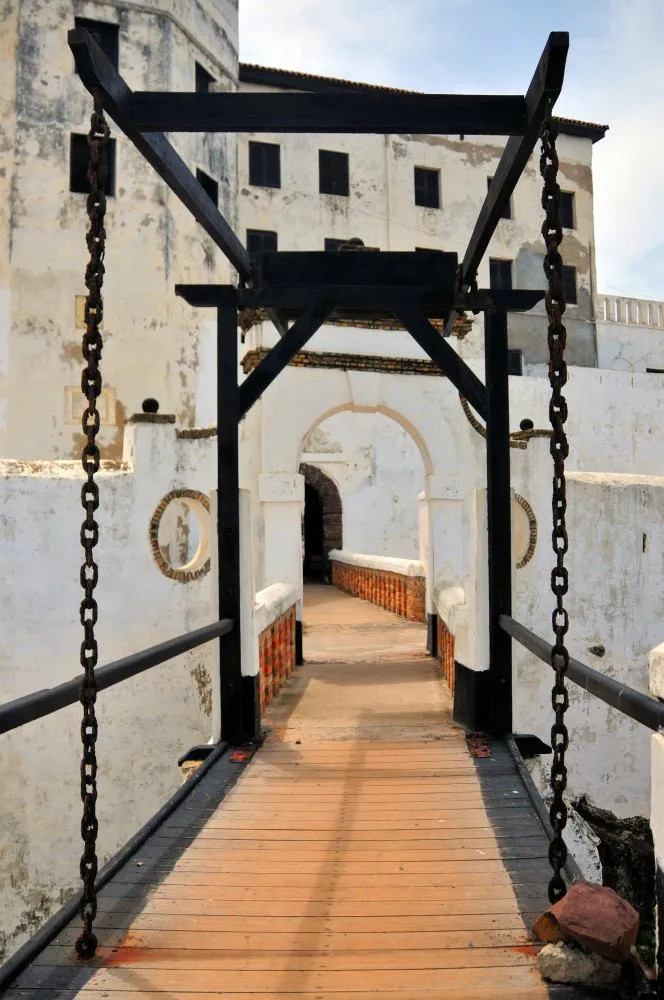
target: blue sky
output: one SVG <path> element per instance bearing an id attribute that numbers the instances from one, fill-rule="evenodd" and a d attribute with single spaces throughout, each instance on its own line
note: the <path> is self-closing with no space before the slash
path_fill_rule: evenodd
<path id="1" fill-rule="evenodd" d="M 595 216 L 598 286 L 600 292 L 664 299 L 664 71 L 661 64 L 664 39 L 664 0 L 561 0 L 547 4 L 533 0 L 240 0 L 240 57 L 244 61 L 431 92 L 524 93 L 550 30 L 569 30 L 570 44 L 565 86 L 556 110 L 563 115 L 611 125 L 606 138 L 594 146 Z"/>

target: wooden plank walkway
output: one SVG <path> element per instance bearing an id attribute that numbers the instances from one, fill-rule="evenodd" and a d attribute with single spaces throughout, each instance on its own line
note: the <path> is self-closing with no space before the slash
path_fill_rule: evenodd
<path id="1" fill-rule="evenodd" d="M 233 764 L 216 765 L 187 800 L 102 892 L 98 917 L 99 957 L 89 964 L 76 961 L 72 948 L 78 928 L 69 928 L 23 973 L 9 993 L 17 1000 L 42 1000 L 46 996 L 87 1000 L 136 1000 L 168 994 L 169 1000 L 251 1000 L 255 997 L 324 1000 L 472 1000 L 505 995 L 520 1000 L 580 995 L 548 988 L 538 974 L 528 925 L 545 904 L 547 842 L 506 747 L 493 744 L 490 758 L 478 760 L 470 756 L 463 732 L 449 721 L 449 700 L 432 660 L 419 655 L 392 661 L 368 659 L 365 641 L 359 660 L 311 665 L 297 671 L 269 712 L 272 734 L 231 789 Z M 343 650 L 345 640 L 337 635 L 333 648 Z"/>

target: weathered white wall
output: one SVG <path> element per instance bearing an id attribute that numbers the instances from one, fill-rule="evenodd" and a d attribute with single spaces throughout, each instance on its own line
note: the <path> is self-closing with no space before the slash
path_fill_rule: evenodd
<path id="1" fill-rule="evenodd" d="M 237 74 L 237 3 L 233 0 L 196 0 L 184 5 L 173 0 L 122 0 L 13 0 L 3 9 L 0 125 L 0 368 L 0 455 L 30 459 L 74 457 L 80 451 L 81 430 L 76 408 L 80 399 L 81 331 L 76 322 L 75 297 L 84 295 L 86 195 L 69 192 L 69 134 L 87 132 L 92 100 L 76 75 L 65 37 L 76 15 L 119 24 L 120 72 L 133 89 L 194 90 L 195 60 L 203 64 L 225 89 L 234 88 Z M 116 144 L 116 195 L 108 200 L 103 375 L 105 389 L 102 440 L 108 457 L 120 457 L 125 414 L 138 411 L 143 398 L 154 396 L 184 424 L 194 424 L 200 371 L 198 316 L 172 293 L 176 281 L 227 281 L 233 273 L 204 232 L 111 122 Z M 235 137 L 184 135 L 174 140 L 188 164 L 219 180 L 219 206 L 232 222 L 235 218 Z"/>
<path id="2" fill-rule="evenodd" d="M 324 250 L 324 238 L 346 239 L 359 236 L 366 245 L 401 252 L 419 247 L 441 249 L 463 255 L 487 189 L 487 178 L 494 174 L 506 140 L 495 136 L 456 137 L 412 135 L 291 135 L 269 134 L 239 136 L 238 153 L 239 228 L 243 238 L 248 228 L 277 231 L 280 250 Z M 589 365 L 597 363 L 593 329 L 594 249 L 592 176 L 592 142 L 588 139 L 561 134 L 558 142 L 561 188 L 575 194 L 576 229 L 566 230 L 562 250 L 565 262 L 578 268 L 578 305 L 568 308 L 568 355 L 571 363 Z M 513 260 L 513 286 L 520 288 L 544 288 L 541 193 L 537 152 L 530 160 L 512 198 L 512 219 L 500 221 L 478 273 L 480 287 L 489 285 L 489 256 Z M 249 141 L 256 139 L 281 145 L 281 188 L 277 189 L 249 185 Z M 350 197 L 319 194 L 318 149 L 349 153 Z M 543 361 L 547 338 L 537 336 L 543 305 L 529 315 L 510 318 L 510 346 L 523 349 L 526 361 Z M 441 209 L 431 209 L 414 205 L 414 166 L 438 169 L 441 174 Z M 482 322 L 479 318 L 465 348 L 467 356 L 476 355 L 481 343 Z M 241 82 L 243 92 L 269 89 Z"/>
<path id="3" fill-rule="evenodd" d="M 416 559 L 419 553 L 418 496 L 424 485 L 424 473 L 422 459 L 414 441 L 407 432 L 392 419 L 380 414 L 356 413 L 338 413 L 322 422 L 307 436 L 303 451 L 303 461 L 318 467 L 333 479 L 340 491 L 343 513 L 344 547 L 352 551 L 364 551 L 379 555 Z"/>
<path id="4" fill-rule="evenodd" d="M 660 637 L 664 606 L 664 585 L 661 570 L 664 554 L 661 526 L 664 515 L 664 478 L 608 473 L 572 473 L 568 478 L 569 571 L 570 589 L 566 604 L 570 613 L 569 653 L 599 671 L 648 694 L 648 654 Z M 571 799 L 587 790 L 597 804 L 623 816 L 649 813 L 650 784 L 649 761 L 650 731 L 570 684 L 570 708 L 565 718 L 570 731 L 568 788 Z M 550 688 L 553 676 L 547 667 L 516 645 L 515 729 L 546 735 L 551 724 Z M 517 574 L 516 617 L 542 636 L 551 636 L 550 618 L 555 599 L 543 582 L 555 559 L 546 532 L 532 562 Z M 544 526 L 549 501 L 544 488 L 532 483 Z M 600 645 L 606 647 L 603 657 L 590 652 L 588 648 Z"/>
<path id="5" fill-rule="evenodd" d="M 78 537 L 83 514 L 80 504 L 81 471 L 78 462 L 44 463 L 0 462 L 0 535 L 3 566 L 12 568 L 2 576 L 0 602 L 0 701 L 5 702 L 80 674 L 79 568 L 83 557 Z M 100 471 L 100 541 L 95 555 L 100 566 L 98 634 L 100 665 L 215 620 L 209 575 L 187 585 L 167 579 L 154 563 L 148 539 L 148 523 L 160 499 L 177 485 L 208 492 L 215 477 L 210 442 L 178 440 L 172 424 L 140 424 L 127 427 L 125 463 Z M 9 953 L 42 923 L 77 883 L 80 836 L 80 708 L 75 705 L 2 737 L 4 767 L 0 780 L 2 811 L 0 953 Z M 193 744 L 207 741 L 210 735 L 210 645 L 206 645 L 100 694 L 97 702 L 100 724 L 97 750 L 99 765 L 99 857 L 103 862 L 153 814 L 181 782 L 176 758 Z"/>

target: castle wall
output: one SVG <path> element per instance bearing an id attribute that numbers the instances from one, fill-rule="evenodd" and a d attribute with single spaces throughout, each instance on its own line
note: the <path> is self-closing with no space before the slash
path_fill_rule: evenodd
<path id="1" fill-rule="evenodd" d="M 97 634 L 100 666 L 215 620 L 210 573 L 186 583 L 165 574 L 155 562 L 149 536 L 149 524 L 162 499 L 178 486 L 208 494 L 213 483 L 213 441 L 178 439 L 172 423 L 140 423 L 126 428 L 124 462 L 105 463 L 98 476 L 100 541 L 94 552 L 99 568 Z M 12 571 L 3 575 L 0 600 L 0 699 L 3 703 L 70 679 L 81 672 L 79 656 L 82 633 L 79 617 L 81 548 L 78 535 L 84 514 L 80 502 L 81 476 L 79 462 L 4 462 L 0 462 L 0 487 L 2 563 Z M 4 848 L 0 854 L 0 882 L 3 886 L 0 919 L 0 956 L 10 954 L 77 888 L 80 851 L 80 706 L 75 705 L 2 736 L 4 765 L 0 778 Z M 181 779 L 176 759 L 192 745 L 208 741 L 211 734 L 211 644 L 207 644 L 98 695 L 99 863 L 103 863 L 142 826 L 177 788 Z"/>
<path id="2" fill-rule="evenodd" d="M 78 16 L 119 24 L 119 71 L 133 89 L 194 90 L 196 60 L 226 89 L 234 89 L 237 71 L 237 4 L 229 0 L 194 0 L 187 4 L 170 0 L 99 2 L 95 0 L 15 0 L 3 28 L 3 47 L 7 49 L 7 92 L 17 99 L 2 104 L 1 177 L 0 241 L 6 264 L 0 272 L 0 455 L 24 459 L 67 458 L 80 454 L 80 349 L 82 330 L 83 273 L 85 267 L 86 195 L 69 191 L 70 133 L 87 133 L 92 100 L 76 75 L 66 36 Z M 108 198 L 106 266 L 101 440 L 107 457 L 120 457 L 125 416 L 138 410 L 144 397 L 153 396 L 184 425 L 195 423 L 201 368 L 200 346 L 210 316 L 197 315 L 172 293 L 176 281 L 228 281 L 233 273 L 220 253 L 143 158 L 110 122 L 116 145 L 116 192 Z M 219 208 L 232 222 L 235 217 L 235 141 L 233 137 L 176 136 L 175 145 L 191 168 L 200 168 L 219 182 Z"/>
<path id="3" fill-rule="evenodd" d="M 418 247 L 440 249 L 463 255 L 487 190 L 487 179 L 494 174 L 507 139 L 493 136 L 348 135 L 260 133 L 238 136 L 238 205 L 240 234 L 244 240 L 247 229 L 277 231 L 279 250 L 323 250 L 325 238 L 361 238 L 367 246 L 394 251 L 410 251 Z M 575 228 L 565 230 L 561 250 L 565 263 L 577 268 L 578 304 L 567 307 L 568 353 L 570 364 L 596 365 L 592 301 L 595 287 L 592 170 L 592 141 L 561 133 L 558 141 L 561 189 L 575 194 Z M 544 246 L 540 232 L 542 221 L 539 151 L 534 152 L 511 199 L 512 219 L 501 219 L 477 274 L 480 287 L 489 287 L 489 257 L 511 260 L 514 288 L 544 288 Z M 546 335 L 542 335 L 542 304 L 528 315 L 510 317 L 509 346 L 523 351 L 524 364 L 543 362 L 547 350 Z M 249 185 L 249 142 L 255 140 L 281 145 L 281 188 Z M 348 153 L 350 196 L 319 194 L 318 149 Z M 441 209 L 419 207 L 414 203 L 414 170 L 414 166 L 440 170 Z M 479 357 L 483 350 L 482 322 L 479 316 L 461 350 L 465 357 Z M 257 92 L 268 88 L 241 82 L 240 90 Z"/>

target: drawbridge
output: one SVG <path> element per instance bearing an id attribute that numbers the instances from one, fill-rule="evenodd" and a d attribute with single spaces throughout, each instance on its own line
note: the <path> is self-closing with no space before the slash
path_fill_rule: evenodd
<path id="1" fill-rule="evenodd" d="M 50 997 L 95 1000 L 147 1000 L 152 995 L 198 998 L 304 997 L 331 1000 L 494 997 L 504 992 L 520 1000 L 584 997 L 577 989 L 547 986 L 536 969 L 537 945 L 528 928 L 547 903 L 549 841 L 514 756 L 504 740 L 468 740 L 466 731 L 452 721 L 452 701 L 435 659 L 425 654 L 425 627 L 399 621 L 394 614 L 321 586 L 309 605 L 305 589 L 305 639 L 316 645 L 313 658 L 293 673 L 265 715 L 266 738 L 260 748 L 229 749 L 193 782 L 186 797 L 127 859 L 98 894 L 96 958 L 81 963 L 74 950 L 80 921 L 69 922 L 13 981 L 8 996 L 29 1000 Z M 394 660 L 385 649 L 385 632 L 398 641 Z"/>
<path id="2" fill-rule="evenodd" d="M 529 921 L 547 902 L 560 900 L 577 874 L 562 838 L 566 820 L 567 681 L 575 683 L 656 732 L 664 727 L 664 706 L 571 658 L 565 644 L 567 579 L 565 341 L 555 104 L 563 84 L 568 33 L 551 33 L 526 94 L 485 96 L 352 93 L 134 93 L 88 33 L 79 28 L 68 35 L 81 82 L 95 98 L 92 116 L 84 373 L 82 528 L 81 677 L 0 707 L 0 733 L 17 728 L 81 700 L 82 895 L 66 904 L 2 969 L 0 983 L 15 1000 L 137 1000 L 146 996 L 246 998 L 480 998 L 505 993 L 516 998 L 581 997 L 579 989 L 546 985 L 539 975 Z M 240 555 L 239 422 L 329 316 L 361 318 L 387 314 L 394 316 L 486 424 L 489 663 L 466 692 L 467 724 L 480 708 L 490 735 L 471 739 L 452 717 L 449 693 L 429 657 L 335 661 L 301 665 L 262 719 L 259 678 L 243 667 L 243 600 Z M 98 446 L 105 242 L 105 151 L 109 138 L 107 112 L 224 253 L 238 274 L 238 284 L 179 286 L 175 291 L 196 308 L 213 308 L 217 318 L 217 526 L 218 617 L 207 626 L 99 668 L 95 627 L 100 613 L 96 598 L 100 451 Z M 509 136 L 462 260 L 442 250 L 405 253 L 265 253 L 253 259 L 166 137 L 177 131 L 227 132 L 412 133 Z M 97 859 L 97 694 L 203 643 L 217 643 L 220 740 L 196 751 L 205 758 L 195 774 L 100 872 Z M 507 313 L 526 310 L 545 298 L 550 364 L 553 479 L 553 644 L 513 619 Z M 478 289 L 476 272 L 500 217 L 540 139 L 546 291 Z M 525 771 L 512 732 L 512 641 L 544 662 L 554 678 L 550 809 L 546 812 Z M 251 309 L 266 309 L 281 338 L 245 380 L 238 385 L 238 318 Z M 448 343 L 455 317 L 465 309 L 484 313 L 485 383 Z"/>

